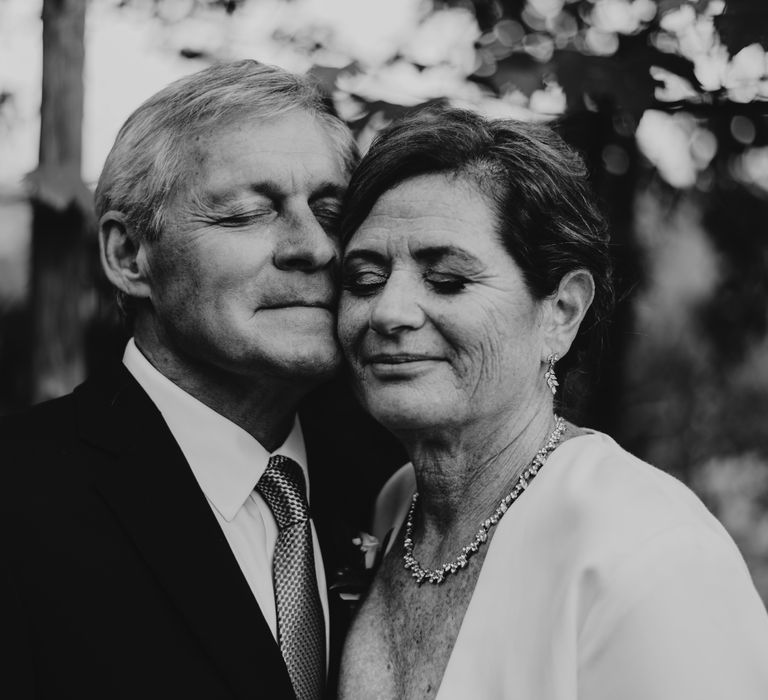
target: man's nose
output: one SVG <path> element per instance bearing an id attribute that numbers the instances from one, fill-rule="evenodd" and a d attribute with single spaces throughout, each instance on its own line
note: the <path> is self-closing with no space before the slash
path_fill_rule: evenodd
<path id="1" fill-rule="evenodd" d="M 306 210 L 294 211 L 291 216 L 286 218 L 284 229 L 275 249 L 274 260 L 277 267 L 284 270 L 293 270 L 310 271 L 322 269 L 333 264 L 339 258 L 339 245 L 336 239 L 328 233 L 318 221 L 310 209 L 306 206 Z"/>
<path id="2" fill-rule="evenodd" d="M 400 274 L 396 272 L 391 274 L 381 291 L 373 298 L 369 324 L 374 331 L 382 335 L 392 335 L 404 330 L 412 330 L 420 327 L 425 322 L 425 313 L 419 302 L 417 285 L 409 284 L 405 274 Z"/>

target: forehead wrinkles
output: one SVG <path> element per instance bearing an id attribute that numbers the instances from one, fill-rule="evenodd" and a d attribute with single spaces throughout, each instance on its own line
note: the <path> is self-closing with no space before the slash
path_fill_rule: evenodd
<path id="1" fill-rule="evenodd" d="M 271 183 L 273 189 L 278 188 L 287 193 L 296 190 L 309 190 L 332 181 L 342 187 L 346 183 L 339 161 L 330 150 L 325 150 L 319 147 L 313 150 L 297 148 L 261 148 L 258 144 L 229 142 L 215 145 L 207 149 L 197 149 L 192 156 L 192 164 L 198 178 L 214 190 L 227 188 L 233 185 L 251 189 L 262 183 Z"/>
<path id="2" fill-rule="evenodd" d="M 474 234 L 484 235 L 477 229 L 484 229 L 487 234 L 493 235 L 493 214 L 480 203 L 474 212 L 462 211 L 441 211 L 429 204 L 427 211 L 422 211 L 416 199 L 417 207 L 407 212 L 396 211 L 390 212 L 386 206 L 371 214 L 352 237 L 347 247 L 347 255 L 353 257 L 361 252 L 370 251 L 390 257 L 410 257 L 424 264 L 433 264 L 443 260 L 451 260 L 459 264 L 474 267 L 487 246 L 482 240 L 472 241 Z"/>
<path id="3" fill-rule="evenodd" d="M 315 199 L 330 198 L 340 200 L 346 187 L 347 179 L 340 161 L 332 151 L 323 151 L 319 149 L 312 153 L 300 149 L 293 152 L 276 149 L 263 150 L 256 148 L 249 153 L 247 146 L 239 151 L 230 144 L 219 153 L 213 149 L 198 148 L 192 156 L 196 161 L 193 167 L 187 169 L 186 186 L 183 191 L 191 202 L 212 209 L 222 208 L 242 200 L 244 196 L 261 196 L 277 200 L 297 198 L 308 201 Z"/>

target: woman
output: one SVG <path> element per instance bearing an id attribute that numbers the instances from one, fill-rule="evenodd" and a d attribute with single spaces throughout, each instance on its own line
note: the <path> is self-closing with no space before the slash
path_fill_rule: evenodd
<path id="1" fill-rule="evenodd" d="M 605 224 L 591 202 L 582 161 L 547 127 L 506 121 L 488 121 L 465 111 L 444 110 L 415 116 L 387 129 L 374 144 L 352 179 L 341 229 L 346 243 L 338 332 L 360 397 L 367 410 L 402 441 L 412 461 L 392 479 L 380 497 L 377 521 L 382 532 L 394 527 L 391 547 L 353 624 L 345 646 L 340 689 L 341 698 L 514 698 L 522 700 L 707 700 L 768 698 L 768 617 L 734 543 L 696 497 L 678 481 L 628 454 L 607 436 L 563 421 L 552 410 L 563 358 L 571 359 L 604 317 L 612 300 Z"/>

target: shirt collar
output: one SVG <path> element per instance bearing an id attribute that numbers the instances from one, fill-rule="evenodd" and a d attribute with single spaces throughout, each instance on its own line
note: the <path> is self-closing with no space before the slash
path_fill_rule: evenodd
<path id="1" fill-rule="evenodd" d="M 131 337 L 126 347 L 123 358 L 124 365 L 156 405 L 187 460 L 201 489 L 208 500 L 226 521 L 231 521 L 250 495 L 266 468 L 271 456 L 279 454 L 296 461 L 303 470 L 309 499 L 306 451 L 301 427 L 297 416 L 285 442 L 273 452 L 269 452 L 252 436 L 233 422 L 216 412 L 182 389 L 157 370 L 141 352 Z"/>

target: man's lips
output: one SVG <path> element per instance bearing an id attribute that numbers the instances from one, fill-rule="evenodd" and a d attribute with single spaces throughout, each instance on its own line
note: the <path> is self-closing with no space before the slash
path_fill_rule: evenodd
<path id="1" fill-rule="evenodd" d="M 260 309 L 277 309 L 302 308 L 321 308 L 329 311 L 333 310 L 335 305 L 331 302 L 321 300 L 317 301 L 307 300 L 296 300 L 262 305 Z"/>

